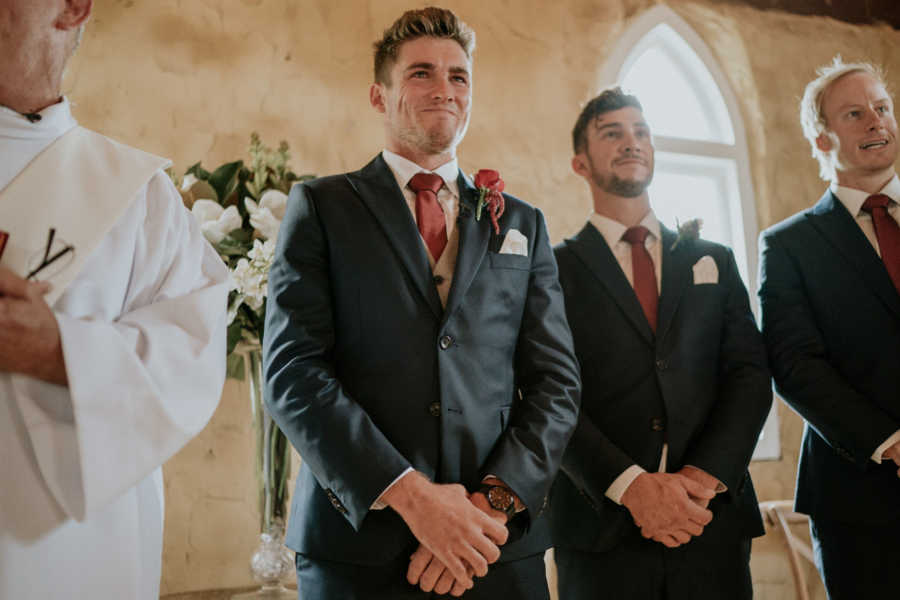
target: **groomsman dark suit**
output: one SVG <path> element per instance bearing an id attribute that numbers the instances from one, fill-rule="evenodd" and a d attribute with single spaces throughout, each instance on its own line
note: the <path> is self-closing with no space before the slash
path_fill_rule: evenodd
<path id="1" fill-rule="evenodd" d="M 796 511 L 810 515 L 817 560 L 831 599 L 896 597 L 900 588 L 898 539 L 900 535 L 900 480 L 897 473 L 900 412 L 900 231 L 898 227 L 900 184 L 893 167 L 897 156 L 896 127 L 890 98 L 876 72 L 866 65 L 844 65 L 836 62 L 808 86 L 802 105 L 805 133 L 817 152 L 823 175 L 833 183 L 816 205 L 763 232 L 760 242 L 763 328 L 778 393 L 806 420 L 796 490 Z M 867 206 L 880 200 L 888 203 L 887 213 Z"/>
<path id="2" fill-rule="evenodd" d="M 286 544 L 296 551 L 301 598 L 429 598 L 432 591 L 476 598 L 548 598 L 542 555 L 551 542 L 538 526 L 554 476 L 577 419 L 580 382 L 554 259 L 541 212 L 508 194 L 496 232 L 487 207 L 477 220 L 478 190 L 457 168 L 453 151 L 465 128 L 469 109 L 460 102 L 465 111 L 436 160 L 425 151 L 416 156 L 394 138 L 398 117 L 386 108 L 388 143 L 404 152 L 383 152 L 360 171 L 314 180 L 292 189 L 270 276 L 265 351 L 268 407 L 303 459 L 292 508 Z M 415 104 L 413 93 L 421 88 L 423 107 L 448 106 L 446 94 L 468 100 L 468 48 L 451 37 L 428 37 L 418 33 L 400 41 L 392 84 L 377 90 L 376 109 L 390 101 L 390 94 L 404 94 L 407 106 Z M 404 168 L 430 161 L 442 199 L 458 196 L 458 219 L 449 222 L 445 249 L 435 261 L 431 235 L 423 239 L 419 198 L 413 211 L 398 184 Z M 392 28 L 402 34 L 407 22 L 440 19 L 447 26 L 465 27 L 447 11 L 429 9 L 409 12 Z M 502 485 L 510 496 L 509 513 L 499 512 L 493 499 L 477 490 L 484 480 Z M 442 132 L 448 118 L 416 114 L 412 126 Z M 482 575 L 465 552 L 453 546 L 460 538 L 476 558 L 492 564 L 501 546 L 503 556 Z M 470 566 L 458 576 L 440 556 L 441 552 Z M 473 571 L 479 576 L 470 592 L 462 582 Z M 415 150 L 435 140 L 430 134 Z M 447 268 L 448 252 L 456 268 Z"/>
<path id="3" fill-rule="evenodd" d="M 724 246 L 673 232 L 659 225 L 649 206 L 645 190 L 652 172 L 652 144 L 637 100 L 616 88 L 606 91 L 586 106 L 575 129 L 576 172 L 589 179 L 597 212 L 576 236 L 555 247 L 568 317 L 583 373 L 582 411 L 550 500 L 561 599 L 576 600 L 599 597 L 644 599 L 751 598 L 752 594 L 749 566 L 750 539 L 765 533 L 747 467 L 772 400 L 764 347 L 731 251 Z M 674 491 L 670 498 L 661 493 L 644 501 L 659 510 L 677 502 L 681 507 L 663 521 L 687 524 L 657 530 L 636 496 L 648 476 Z M 643 245 L 653 260 L 648 273 L 656 309 L 648 311 L 642 295 L 639 256 Z M 640 226 L 648 230 L 648 241 L 619 242 Z M 621 260 L 633 263 L 628 274 Z"/>

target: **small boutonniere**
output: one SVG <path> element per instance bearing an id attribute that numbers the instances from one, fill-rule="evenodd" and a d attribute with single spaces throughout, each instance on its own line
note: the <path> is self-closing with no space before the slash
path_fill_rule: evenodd
<path id="1" fill-rule="evenodd" d="M 476 209 L 476 220 L 480 221 L 482 210 L 487 207 L 496 234 L 500 234 L 498 220 L 505 210 L 505 201 L 502 194 L 505 186 L 504 181 L 500 178 L 498 170 L 480 169 L 474 177 L 474 183 L 479 193 Z"/>
<path id="2" fill-rule="evenodd" d="M 682 241 L 693 241 L 698 239 L 703 222 L 701 218 L 695 218 L 680 224 L 676 219 L 677 238 L 669 249 L 673 252 Z"/>

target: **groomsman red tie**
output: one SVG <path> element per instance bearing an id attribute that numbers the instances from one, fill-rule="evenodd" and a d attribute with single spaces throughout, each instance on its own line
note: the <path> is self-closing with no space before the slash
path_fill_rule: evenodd
<path id="1" fill-rule="evenodd" d="M 632 245 L 632 252 L 633 287 L 651 328 L 655 333 L 657 324 L 658 290 L 653 261 L 644 243 L 650 231 L 645 227 L 639 226 L 628 228 L 621 238 Z"/>

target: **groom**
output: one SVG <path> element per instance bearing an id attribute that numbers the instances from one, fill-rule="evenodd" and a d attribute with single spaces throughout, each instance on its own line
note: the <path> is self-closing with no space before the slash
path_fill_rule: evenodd
<path id="1" fill-rule="evenodd" d="M 546 496 L 577 417 L 580 380 L 542 213 L 511 196 L 503 196 L 506 210 L 478 209 L 479 192 L 458 168 L 455 151 L 467 128 L 471 103 L 471 58 L 475 34 L 449 10 L 427 8 L 405 12 L 386 32 L 375 48 L 375 81 L 370 90 L 370 104 L 384 116 L 385 149 L 360 171 L 316 180 L 293 188 L 270 275 L 265 345 L 266 397 L 270 411 L 304 459 L 295 492 L 287 544 L 296 551 L 299 596 L 309 599 L 419 599 L 449 593 L 474 598 L 548 599 L 542 556 L 548 542 L 532 524 L 546 506 Z"/>

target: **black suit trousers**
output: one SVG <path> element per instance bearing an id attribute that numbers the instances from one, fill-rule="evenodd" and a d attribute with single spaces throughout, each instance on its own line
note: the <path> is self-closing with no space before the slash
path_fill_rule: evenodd
<path id="1" fill-rule="evenodd" d="M 599 599 L 634 600 L 751 600 L 753 596 L 749 561 L 751 542 L 748 538 L 717 548 L 715 559 L 707 563 L 686 559 L 687 546 L 669 550 L 661 544 L 635 534 L 627 536 L 625 541 L 606 552 L 588 552 L 556 547 L 555 553 L 558 575 L 560 600 L 595 600 Z"/>
<path id="2" fill-rule="evenodd" d="M 896 598 L 900 587 L 900 547 L 896 542 L 900 537 L 900 518 L 886 523 L 849 523 L 827 519 L 810 518 L 810 530 L 816 564 L 825 584 L 829 600 L 852 600 Z"/>

